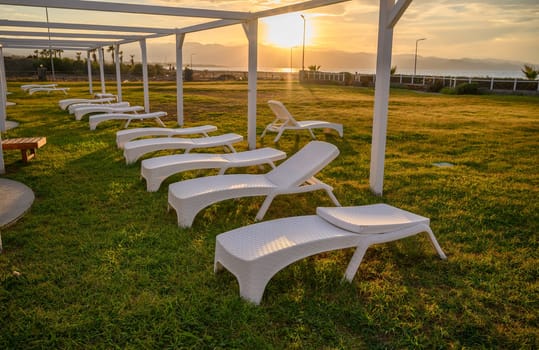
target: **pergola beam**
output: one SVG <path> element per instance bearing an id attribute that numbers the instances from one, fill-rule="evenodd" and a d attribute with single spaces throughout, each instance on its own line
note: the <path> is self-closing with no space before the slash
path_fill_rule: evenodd
<path id="1" fill-rule="evenodd" d="M 313 0 L 304 2 L 280 7 L 272 9 L 256 12 L 252 14 L 252 18 L 260 18 L 274 16 L 294 12 L 303 11 L 307 10 L 335 4 L 349 1 L 351 0 Z"/>
<path id="2" fill-rule="evenodd" d="M 4 45 L 4 48 L 19 49 L 49 49 L 49 45 L 39 45 L 30 43 L 26 44 L 22 44 L 12 43 L 8 44 L 2 43 L 0 40 L 0 44 Z M 60 46 L 56 46 L 53 48 L 57 49 L 79 51 L 89 50 L 93 50 L 95 48 L 84 45 L 62 45 Z"/>
<path id="3" fill-rule="evenodd" d="M 5 20 L 0 20 L 0 26 L 4 27 L 43 28 L 65 29 L 72 30 L 83 30 L 103 32 L 121 32 L 150 33 L 171 34 L 175 33 L 175 29 L 165 28 L 139 27 L 131 26 L 102 25 L 90 24 L 65 23 L 49 22 L 51 23 L 32 21 L 19 21 Z M 3 2 L 0 0 L 0 4 Z"/>
<path id="4" fill-rule="evenodd" d="M 21 6 L 42 7 L 75 10 L 114 12 L 152 15 L 171 16 L 190 17 L 211 18 L 245 20 L 250 18 L 251 14 L 248 12 L 213 10 L 188 8 L 132 4 L 76 0 L 50 0 L 46 1 L 40 0 L 0 0 L 0 4 Z"/>
<path id="5" fill-rule="evenodd" d="M 116 33 L 116 34 L 89 33 L 71 33 L 51 32 L 50 35 L 51 38 L 72 38 L 109 39 L 120 39 L 127 40 L 131 39 L 136 40 L 140 39 L 140 35 L 128 35 Z M 0 30 L 0 35 L 4 36 L 25 37 L 49 37 L 49 33 L 45 32 L 14 31 Z"/>
<path id="6" fill-rule="evenodd" d="M 76 46 L 95 47 L 108 46 L 112 45 L 116 43 L 115 41 L 98 41 L 82 40 L 78 40 L 44 39 L 35 39 L 13 38 L 0 38 L 0 42 L 5 46 L 9 46 L 11 44 L 21 44 L 50 45 L 51 47 L 62 46 Z"/>
<path id="7" fill-rule="evenodd" d="M 236 20 L 216 20 L 218 21 L 213 21 L 195 25 L 190 26 L 176 29 L 176 34 L 183 34 L 196 32 L 201 31 L 218 28 L 242 23 L 244 21 Z"/>
<path id="8" fill-rule="evenodd" d="M 293 12 L 302 11 L 324 6 L 351 1 L 349 0 L 312 0 L 306 2 L 285 6 L 269 10 L 255 12 L 251 14 L 251 19 L 256 19 L 278 15 Z M 224 27 L 241 23 L 245 23 L 245 21 L 239 20 L 234 20 L 220 19 L 222 20 L 213 21 L 176 29 L 176 33 L 189 33 Z"/>
<path id="9" fill-rule="evenodd" d="M 412 2 L 412 0 L 398 0 L 396 4 L 393 7 L 390 13 L 389 13 L 387 26 L 392 29 L 397 23 L 408 7 Z"/>

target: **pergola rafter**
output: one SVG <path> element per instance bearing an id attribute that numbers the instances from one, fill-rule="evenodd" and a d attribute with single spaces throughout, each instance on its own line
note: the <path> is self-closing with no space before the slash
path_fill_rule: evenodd
<path id="1" fill-rule="evenodd" d="M 187 18 L 199 18 L 207 21 L 176 28 L 155 28 L 107 25 L 0 20 L 0 27 L 60 29 L 85 31 L 84 35 L 76 36 L 72 34 L 55 32 L 47 33 L 49 40 L 37 39 L 42 33 L 25 34 L 14 30 L 10 34 L 6 31 L 0 33 L 0 131 L 5 120 L 5 69 L 3 63 L 3 48 L 50 47 L 61 49 L 86 50 L 88 55 L 88 66 L 90 70 L 89 50 L 99 48 L 102 85 L 104 90 L 103 65 L 103 46 L 113 45 L 117 55 L 120 45 L 138 41 L 141 47 L 143 66 L 145 108 L 149 108 L 146 53 L 146 39 L 176 34 L 177 93 L 177 116 L 179 125 L 183 126 L 183 81 L 181 76 L 182 58 L 182 48 L 186 34 L 234 25 L 241 24 L 247 37 L 249 45 L 248 80 L 248 124 L 247 129 L 249 149 L 256 148 L 256 91 L 257 69 L 258 21 L 261 18 L 310 9 L 345 2 L 351 0 L 312 0 L 255 12 L 230 11 L 161 6 L 78 0 L 0 0 L 0 5 L 23 6 L 81 11 L 99 11 Z M 375 98 L 373 118 L 373 130 L 371 154 L 370 187 L 375 194 L 382 195 L 389 95 L 389 87 L 393 34 L 392 30 L 413 0 L 380 0 Z M 121 86 L 117 61 L 117 85 L 121 97 Z M 3 158 L 0 148 L 0 173 L 3 172 Z M 121 35 L 120 33 L 139 33 L 139 35 Z M 19 38 L 6 38 L 1 36 L 15 36 Z M 90 91 L 91 89 L 91 74 L 89 69 Z M 92 30 L 99 33 L 86 33 Z"/>
<path id="2" fill-rule="evenodd" d="M 250 19 L 250 12 L 228 11 L 200 9 L 147 5 L 130 4 L 105 2 L 78 0 L 3 0 L 2 4 L 19 6 L 42 7 L 73 10 L 98 11 L 128 13 L 154 15 L 184 17 L 230 19 L 243 20 Z"/>
<path id="3" fill-rule="evenodd" d="M 17 21 L 0 19 L 0 27 L 38 28 L 64 29 L 73 30 L 78 30 L 97 31 L 98 33 L 107 32 L 120 32 L 151 33 L 172 34 L 175 29 L 131 26 L 106 25 L 92 24 L 66 23 L 30 21 Z M 3 4 L 4 0 L 0 0 L 0 5 Z"/>
<path id="4" fill-rule="evenodd" d="M 129 35 L 117 33 L 115 34 L 89 33 L 74 33 L 52 32 L 51 33 L 45 32 L 14 31 L 0 30 L 0 37 L 6 36 L 7 37 L 40 37 L 69 38 L 76 38 L 83 39 L 87 38 L 92 39 L 121 39 L 126 40 L 135 39 L 139 39 L 141 35 Z"/>

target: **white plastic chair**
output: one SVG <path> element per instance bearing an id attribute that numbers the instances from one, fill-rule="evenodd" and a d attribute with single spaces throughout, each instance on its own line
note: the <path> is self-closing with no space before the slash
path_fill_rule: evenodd
<path id="1" fill-rule="evenodd" d="M 440 247 L 429 225 L 429 219 L 386 204 L 365 205 L 367 206 L 331 208 L 317 208 L 317 215 L 292 217 L 268 221 L 243 227 L 218 235 L 216 241 L 214 264 L 214 272 L 227 268 L 237 279 L 241 297 L 256 304 L 260 303 L 267 284 L 274 275 L 285 267 L 306 257 L 328 251 L 355 247 L 356 249 L 348 265 L 344 277 L 348 282 L 352 281 L 367 250 L 371 245 L 389 242 L 426 232 L 439 257 L 445 260 L 446 256 Z"/>
<path id="2" fill-rule="evenodd" d="M 280 101 L 270 100 L 268 104 L 270 108 L 277 118 L 271 123 L 266 126 L 261 136 L 262 139 L 268 131 L 274 132 L 278 133 L 273 142 L 277 142 L 285 130 L 308 130 L 312 138 L 313 139 L 317 139 L 311 129 L 322 128 L 328 128 L 336 130 L 342 138 L 343 136 L 343 128 L 342 124 L 328 122 L 326 121 L 311 120 L 303 121 L 297 121 Z"/>
<path id="3" fill-rule="evenodd" d="M 264 216 L 272 201 L 277 195 L 302 193 L 318 190 L 325 190 L 335 205 L 341 206 L 333 193 L 334 188 L 313 177 L 339 155 L 339 151 L 336 146 L 326 142 L 312 141 L 285 161 L 266 174 L 237 174 L 219 175 L 186 180 L 169 185 L 168 198 L 169 208 L 175 208 L 179 227 L 190 227 L 197 213 L 209 205 L 228 199 L 255 196 L 267 196 L 256 216 L 256 220 L 261 220 Z"/>

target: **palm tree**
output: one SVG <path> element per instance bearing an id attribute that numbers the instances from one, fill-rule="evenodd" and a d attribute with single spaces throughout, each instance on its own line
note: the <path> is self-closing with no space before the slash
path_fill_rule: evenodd
<path id="1" fill-rule="evenodd" d="M 523 74 L 525 75 L 527 79 L 531 80 L 535 80 L 538 76 L 539 74 L 539 70 L 534 67 L 531 65 L 526 65 L 526 63 L 522 69 Z"/>
<path id="2" fill-rule="evenodd" d="M 396 73 L 397 67 L 398 66 L 395 66 L 391 67 L 391 69 L 390 74 L 393 75 Z"/>
<path id="3" fill-rule="evenodd" d="M 81 60 L 81 54 L 83 53 L 79 52 L 76 52 L 76 60 L 79 61 Z"/>
<path id="4" fill-rule="evenodd" d="M 320 65 L 312 65 L 308 66 L 309 71 L 319 71 L 321 67 Z"/>
<path id="5" fill-rule="evenodd" d="M 108 45 L 107 52 L 110 52 L 112 57 L 112 62 L 114 65 L 115 61 L 114 51 L 115 51 L 114 45 L 110 45 L 109 47 Z"/>
<path id="6" fill-rule="evenodd" d="M 130 55 L 131 61 L 130 59 L 131 66 L 134 66 L 134 56 L 136 56 L 132 54 Z"/>

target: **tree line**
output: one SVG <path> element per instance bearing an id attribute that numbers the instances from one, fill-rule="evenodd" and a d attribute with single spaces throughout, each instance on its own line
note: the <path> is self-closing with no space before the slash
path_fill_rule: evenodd
<path id="1" fill-rule="evenodd" d="M 76 52 L 76 58 L 62 57 L 63 50 L 45 50 L 34 50 L 33 53 L 27 56 L 7 56 L 4 58 L 7 78 L 37 77 L 39 70 L 45 69 L 50 77 L 54 69 L 55 75 L 68 76 L 87 76 L 87 57 L 82 57 L 82 52 Z M 112 62 L 105 60 L 103 68 L 105 74 L 116 74 L 116 59 L 120 60 L 120 69 L 122 76 L 131 77 L 142 77 L 142 64 L 134 61 L 134 55 L 130 55 L 130 61 L 124 62 L 123 52 L 120 51 L 119 57 L 114 57 L 114 50 L 112 46 L 106 50 L 111 53 Z M 162 76 L 175 69 L 170 65 L 167 69 L 160 64 L 148 64 L 148 74 L 151 76 Z M 93 74 L 99 73 L 99 63 L 95 49 L 90 55 L 91 66 Z"/>

